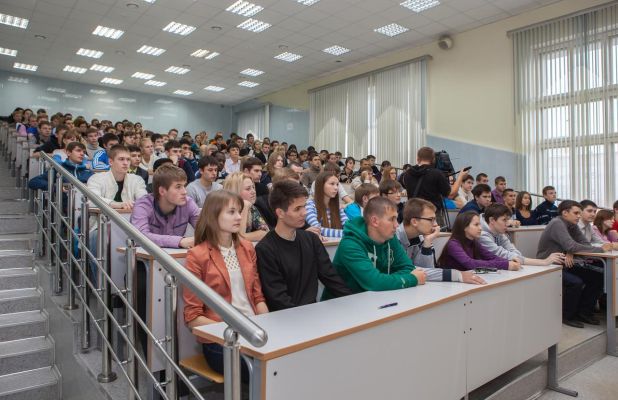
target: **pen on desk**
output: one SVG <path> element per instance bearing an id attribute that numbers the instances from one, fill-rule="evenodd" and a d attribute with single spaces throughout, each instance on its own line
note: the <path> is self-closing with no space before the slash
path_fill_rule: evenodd
<path id="1" fill-rule="evenodd" d="M 390 307 L 396 306 L 399 304 L 396 302 L 392 303 L 391 303 L 383 305 L 378 307 L 378 309 L 382 309 Z"/>

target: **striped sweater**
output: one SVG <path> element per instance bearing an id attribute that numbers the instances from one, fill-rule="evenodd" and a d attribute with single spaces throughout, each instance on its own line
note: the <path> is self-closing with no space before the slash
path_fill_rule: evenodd
<path id="1" fill-rule="evenodd" d="M 343 229 L 338 229 L 332 228 L 322 227 L 322 225 L 318 220 L 318 214 L 314 199 L 309 199 L 306 204 L 306 211 L 307 209 L 306 219 L 307 223 L 311 226 L 316 226 L 321 227 L 320 231 L 322 236 L 339 238 L 343 236 Z M 342 227 L 347 222 L 348 218 L 343 209 L 340 208 L 339 210 Z M 327 208 L 326 210 L 328 218 L 330 222 L 330 210 Z"/>

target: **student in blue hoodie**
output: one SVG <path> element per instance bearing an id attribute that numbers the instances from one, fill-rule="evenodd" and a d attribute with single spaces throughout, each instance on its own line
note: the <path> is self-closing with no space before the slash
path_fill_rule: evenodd
<path id="1" fill-rule="evenodd" d="M 398 226 L 396 206 L 386 197 L 375 197 L 369 201 L 364 209 L 364 215 L 353 219 L 344 225 L 344 235 L 333 260 L 333 265 L 348 287 L 355 293 L 366 291 L 382 291 L 406 288 L 424 284 L 426 279 L 426 273 L 421 269 L 416 269 L 395 235 Z M 329 299 L 333 296 L 326 289 L 322 299 Z"/>
<path id="2" fill-rule="evenodd" d="M 86 151 L 85 145 L 79 142 L 70 142 L 66 148 L 67 158 L 61 163 L 62 167 L 68 171 L 83 183 L 87 183 L 88 179 L 93 175 L 92 171 L 88 170 L 83 162 Z M 28 187 L 34 190 L 39 189 L 44 190 L 48 190 L 48 174 L 46 172 L 31 179 L 28 183 Z"/>

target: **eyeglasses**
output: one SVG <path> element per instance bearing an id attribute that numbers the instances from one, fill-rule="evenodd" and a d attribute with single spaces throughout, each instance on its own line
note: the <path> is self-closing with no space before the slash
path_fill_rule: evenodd
<path id="1" fill-rule="evenodd" d="M 431 218 L 425 217 L 413 217 L 411 218 L 415 218 L 417 219 L 429 221 L 433 223 L 434 223 L 438 220 L 437 219 L 436 217 Z"/>

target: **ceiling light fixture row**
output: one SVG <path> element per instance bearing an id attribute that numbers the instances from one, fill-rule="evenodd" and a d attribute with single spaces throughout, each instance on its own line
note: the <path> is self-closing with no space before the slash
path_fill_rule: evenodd
<path id="1" fill-rule="evenodd" d="M 164 71 L 167 72 L 175 74 L 182 75 L 183 75 L 191 71 L 189 70 L 191 69 L 175 66 L 170 66 Z"/>
<path id="2" fill-rule="evenodd" d="M 13 66 L 13 68 L 18 69 L 30 71 L 34 72 L 37 71 L 38 67 L 37 65 L 33 65 L 15 62 Z"/>
<path id="3" fill-rule="evenodd" d="M 264 7 L 242 0 L 238 0 L 227 8 L 226 11 L 239 15 L 246 17 L 250 17 L 255 15 L 264 9 Z"/>
<path id="4" fill-rule="evenodd" d="M 143 83 L 146 85 L 158 87 L 166 86 L 167 82 L 165 82 L 153 80 L 149 80 Z"/>
<path id="5" fill-rule="evenodd" d="M 124 33 L 124 31 L 111 28 L 98 25 L 92 33 L 94 35 L 100 36 L 116 40 L 120 38 Z"/>
<path id="6" fill-rule="evenodd" d="M 101 65 L 95 64 L 93 64 L 90 68 L 90 70 L 97 71 L 97 72 L 110 73 L 115 69 L 114 67 Z"/>
<path id="7" fill-rule="evenodd" d="M 188 96 L 194 93 L 192 91 L 180 90 L 176 90 L 172 93 L 179 95 Z"/>
<path id="8" fill-rule="evenodd" d="M 163 28 L 163 31 L 184 36 L 188 35 L 197 29 L 193 26 L 183 24 L 173 21 Z"/>
<path id="9" fill-rule="evenodd" d="M 273 26 L 269 23 L 262 21 L 250 18 L 238 25 L 237 28 L 240 28 L 251 32 L 258 33 L 263 31 Z"/>
<path id="10" fill-rule="evenodd" d="M 63 68 L 64 73 L 65 72 L 68 72 L 80 74 L 83 74 L 87 72 L 87 69 L 85 68 L 75 66 L 67 65 Z"/>
<path id="11" fill-rule="evenodd" d="M 0 55 L 5 55 L 15 57 L 17 56 L 17 50 L 10 49 L 6 48 L 0 47 Z"/>
<path id="12" fill-rule="evenodd" d="M 103 56 L 104 52 L 101 51 L 88 49 L 81 48 L 75 53 L 78 55 L 97 59 Z"/>
<path id="13" fill-rule="evenodd" d="M 400 5 L 417 13 L 419 13 L 423 11 L 440 5 L 440 0 L 408 0 L 400 3 Z"/>
<path id="14" fill-rule="evenodd" d="M 204 49 L 199 49 L 190 54 L 190 56 L 191 56 L 199 58 L 204 58 L 208 60 L 211 60 L 221 54 L 217 52 L 212 52 L 208 50 Z"/>
<path id="15" fill-rule="evenodd" d="M 118 85 L 122 83 L 124 81 L 120 79 L 110 78 L 106 78 L 108 77 L 104 78 L 99 82 L 106 84 Z"/>
<path id="16" fill-rule="evenodd" d="M 151 46 L 143 45 L 136 51 L 139 53 L 155 56 L 159 56 L 165 52 L 167 50 L 160 48 L 153 47 Z"/>
<path id="17" fill-rule="evenodd" d="M 29 23 L 29 20 L 27 19 L 14 16 L 0 13 L 0 24 L 2 24 L 19 28 L 24 29 L 26 29 Z"/>
<path id="18" fill-rule="evenodd" d="M 155 77 L 155 75 L 141 72 L 135 72 L 131 77 L 139 79 L 149 80 Z"/>

